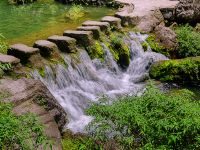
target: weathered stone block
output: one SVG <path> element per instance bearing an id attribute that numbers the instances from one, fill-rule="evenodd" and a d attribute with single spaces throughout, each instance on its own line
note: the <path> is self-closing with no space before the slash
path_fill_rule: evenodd
<path id="1" fill-rule="evenodd" d="M 70 30 L 66 30 L 63 35 L 66 36 L 68 36 L 76 39 L 78 44 L 84 46 L 88 46 L 92 44 L 93 44 L 93 36 L 92 31 L 80 31 Z"/>
<path id="2" fill-rule="evenodd" d="M 52 42 L 45 40 L 39 40 L 35 42 L 33 47 L 38 48 L 40 50 L 40 54 L 44 57 L 49 57 L 54 51 L 58 50 L 58 48 L 56 44 Z"/>
<path id="3" fill-rule="evenodd" d="M 20 63 L 20 59 L 17 58 L 13 56 L 8 55 L 0 54 L 0 63 L 8 63 L 14 65 L 18 65 L 16 64 Z"/>
<path id="4" fill-rule="evenodd" d="M 99 26 L 102 32 L 103 31 L 105 32 L 109 31 L 110 25 L 108 22 L 104 22 L 94 21 L 86 21 L 81 25 L 86 26 Z"/>
<path id="5" fill-rule="evenodd" d="M 30 47 L 26 45 L 22 44 L 14 44 L 13 46 L 12 44 L 8 50 L 7 54 L 10 55 L 14 56 L 20 59 L 22 63 L 23 62 L 26 62 L 31 56 L 36 54 L 39 53 L 39 49 L 37 48 Z"/>
<path id="6" fill-rule="evenodd" d="M 78 27 L 77 30 L 82 31 L 92 31 L 93 33 L 93 38 L 98 40 L 100 37 L 100 33 L 101 31 L 99 26 L 80 26 L 82 27 Z"/>
<path id="7" fill-rule="evenodd" d="M 121 19 L 116 17 L 110 16 L 106 16 L 102 18 L 101 21 L 104 22 L 109 22 L 112 29 L 113 28 L 117 30 L 122 28 L 121 23 Z"/>
<path id="8" fill-rule="evenodd" d="M 62 36 L 54 35 L 50 37 L 49 36 L 48 40 L 56 44 L 58 47 L 60 51 L 71 53 L 71 52 L 75 52 L 77 51 L 76 44 L 76 40 L 73 38 L 68 37 L 66 36 Z"/>

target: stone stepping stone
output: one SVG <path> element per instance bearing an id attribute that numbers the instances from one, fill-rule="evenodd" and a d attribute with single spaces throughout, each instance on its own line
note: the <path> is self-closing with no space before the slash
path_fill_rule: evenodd
<path id="1" fill-rule="evenodd" d="M 71 30 L 67 30 L 65 31 L 64 31 L 63 35 L 66 36 L 68 36 L 76 39 L 77 40 L 77 44 L 83 46 L 89 46 L 93 44 L 93 35 L 92 31 L 79 31 Z"/>
<path id="2" fill-rule="evenodd" d="M 93 38 L 97 40 L 100 38 L 100 33 L 101 31 L 99 26 L 80 26 L 82 27 L 78 27 L 77 30 L 82 31 L 92 31 L 93 33 Z"/>
<path id="3" fill-rule="evenodd" d="M 117 29 L 121 29 L 122 28 L 121 23 L 121 19 L 116 17 L 110 16 L 106 16 L 102 18 L 101 21 L 104 22 L 109 22 L 111 27 L 112 29 L 112 27 L 117 30 Z"/>
<path id="4" fill-rule="evenodd" d="M 58 50 L 58 48 L 56 44 L 52 42 L 45 40 L 39 40 L 35 42 L 33 46 L 34 47 L 39 49 L 40 50 L 40 54 L 44 57 L 49 57 L 54 51 Z"/>
<path id="5" fill-rule="evenodd" d="M 102 31 L 106 32 L 109 31 L 110 25 L 108 22 L 92 21 L 86 21 L 81 25 L 86 26 L 99 26 L 101 30 Z"/>
<path id="6" fill-rule="evenodd" d="M 58 47 L 60 51 L 69 53 L 74 52 L 78 51 L 77 50 L 76 45 L 76 39 L 65 36 L 53 35 L 54 36 L 50 36 L 48 39 L 48 41 L 55 43 Z"/>
<path id="7" fill-rule="evenodd" d="M 137 19 L 139 18 L 137 16 L 136 19 L 133 19 L 134 17 L 133 18 L 130 14 L 122 12 L 117 12 L 116 14 L 115 12 L 115 17 L 122 19 L 121 20 L 122 27 L 123 26 L 127 26 L 132 24 L 133 22 L 133 25 L 137 24 L 135 23 L 139 21 Z M 136 22 L 134 22 L 135 20 L 136 20 Z"/>
<path id="8" fill-rule="evenodd" d="M 8 50 L 7 54 L 10 55 L 14 56 L 20 59 L 22 63 L 23 62 L 26 62 L 31 56 L 39 53 L 39 49 L 37 48 L 30 47 L 24 44 L 14 44 L 13 46 L 12 44 Z"/>
<path id="9" fill-rule="evenodd" d="M 0 54 L 0 63 L 8 63 L 14 65 L 16 65 L 20 63 L 20 59 L 17 58 L 13 56 L 8 55 Z"/>

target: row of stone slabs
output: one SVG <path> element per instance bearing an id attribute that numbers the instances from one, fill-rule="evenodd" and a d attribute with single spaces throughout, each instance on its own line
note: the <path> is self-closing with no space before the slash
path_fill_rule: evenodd
<path id="1" fill-rule="evenodd" d="M 77 50 L 77 45 L 82 46 L 88 46 L 92 44 L 94 39 L 98 40 L 100 37 L 100 32 L 107 32 L 110 28 L 111 27 L 116 29 L 120 29 L 121 27 L 121 19 L 111 16 L 106 16 L 101 19 L 101 21 L 85 21 L 82 25 L 82 26 L 77 28 L 77 30 L 70 30 L 64 31 L 63 36 L 55 35 L 51 36 L 46 40 L 39 40 L 34 43 L 33 47 L 30 47 L 26 45 L 22 44 L 17 44 L 11 45 L 9 49 L 8 50 L 7 55 L 0 54 L 0 63 L 9 63 L 13 65 L 16 65 L 20 63 L 20 61 L 26 62 L 32 55 L 40 53 L 43 57 L 45 57 L 50 56 L 52 52 L 56 49 L 59 49 L 60 51 L 69 53 L 78 51 Z"/>

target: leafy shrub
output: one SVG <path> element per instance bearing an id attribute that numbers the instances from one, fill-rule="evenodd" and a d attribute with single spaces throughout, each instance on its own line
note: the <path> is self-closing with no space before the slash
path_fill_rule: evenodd
<path id="1" fill-rule="evenodd" d="M 86 15 L 86 12 L 82 6 L 80 5 L 72 5 L 72 6 L 66 14 L 66 18 L 72 20 L 72 21 L 76 21 L 81 18 L 84 17 L 85 13 Z"/>
<path id="2" fill-rule="evenodd" d="M 193 56 L 197 56 L 200 55 L 200 35 L 199 33 L 194 31 L 192 27 L 188 25 L 186 25 L 184 26 L 179 27 L 174 31 L 176 31 L 178 40 L 179 46 L 178 56 L 181 58 L 189 57 Z"/>
<path id="3" fill-rule="evenodd" d="M 113 102 L 111 105 L 108 105 L 109 102 L 107 100 L 103 102 L 97 104 L 93 104 L 87 111 L 88 115 L 92 115 L 95 116 L 95 120 L 91 123 L 88 130 L 94 139 L 102 141 L 106 141 L 110 139 L 114 139 L 118 143 L 120 143 L 123 147 L 123 149 L 140 149 L 157 150 L 155 149 L 164 150 L 174 149 L 181 150 L 191 150 L 200 148 L 200 105 L 199 101 L 193 101 L 193 93 L 187 90 L 183 90 L 178 94 L 173 94 L 173 95 L 161 92 L 153 85 L 149 84 L 146 90 L 142 96 L 138 97 L 125 97 Z"/>
<path id="4" fill-rule="evenodd" d="M 161 61 L 154 64 L 152 66 L 150 69 L 150 77 L 154 79 L 158 79 L 162 81 L 168 82 L 189 83 L 198 83 L 200 80 L 200 71 L 199 73 L 200 67 L 200 57 L 189 57 L 189 58 L 173 60 Z"/>
<path id="5" fill-rule="evenodd" d="M 42 145 L 45 147 L 47 147 L 49 143 L 46 136 L 43 133 L 43 127 L 39 122 L 36 116 L 32 114 L 25 114 L 20 116 L 16 116 L 12 111 L 13 106 L 10 104 L 8 104 L 0 102 L 0 149 L 17 149 L 34 150 L 38 148 L 38 147 Z"/>
<path id="6" fill-rule="evenodd" d="M 32 3 L 37 0 L 8 0 L 9 4 L 21 4 Z"/>
<path id="7" fill-rule="evenodd" d="M 8 44 L 5 37 L 1 34 L 0 35 L 0 53 L 5 54 L 7 54 Z"/>
<path id="8" fill-rule="evenodd" d="M 8 71 L 12 69 L 12 65 L 9 63 L 1 63 L 0 61 L 0 69 L 4 71 Z"/>

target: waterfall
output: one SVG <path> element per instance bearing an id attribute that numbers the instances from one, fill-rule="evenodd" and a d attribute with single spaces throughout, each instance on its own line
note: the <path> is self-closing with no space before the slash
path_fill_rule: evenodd
<path id="1" fill-rule="evenodd" d="M 51 68 L 47 66 L 45 70 L 46 70 L 46 75 L 43 79 L 36 70 L 33 74 L 34 77 L 41 80 L 48 88 L 63 108 L 64 108 L 68 115 L 69 122 L 65 127 L 75 132 L 84 132 L 84 128 L 93 118 L 84 114 L 84 111 L 89 105 L 92 102 L 98 101 L 98 99 L 105 95 L 113 99 L 117 98 L 118 96 L 129 95 L 134 95 L 143 89 L 145 84 L 143 81 L 148 78 L 149 69 L 152 63 L 159 60 L 166 60 L 167 58 L 160 54 L 152 52 L 150 46 L 145 53 L 142 47 L 141 42 L 145 42 L 145 40 L 148 36 L 143 34 L 130 32 L 129 37 L 125 39 L 125 42 L 129 43 L 130 47 L 131 58 L 131 62 L 129 66 L 126 71 L 120 69 L 116 62 L 114 61 L 113 57 L 108 48 L 102 43 L 105 53 L 105 61 L 103 62 L 97 59 L 91 60 L 86 51 L 81 49 L 79 57 L 79 62 L 76 61 L 68 55 L 65 55 L 65 60 L 68 65 L 67 69 L 61 65 L 56 66 L 56 72 L 53 72 Z"/>

